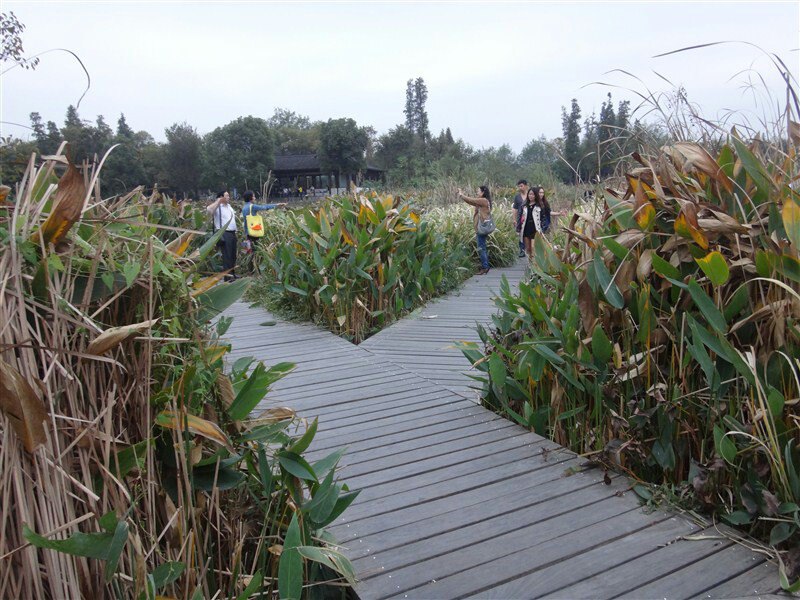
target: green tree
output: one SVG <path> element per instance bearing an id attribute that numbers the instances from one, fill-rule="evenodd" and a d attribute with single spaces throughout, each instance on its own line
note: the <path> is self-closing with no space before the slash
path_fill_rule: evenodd
<path id="1" fill-rule="evenodd" d="M 107 193 L 120 194 L 130 190 L 140 185 L 149 186 L 154 182 L 147 177 L 144 167 L 140 145 L 135 138 L 133 131 L 127 123 L 124 114 L 121 114 L 118 120 L 116 133 L 113 137 L 113 144 L 117 145 L 108 157 L 101 173 L 101 180 Z"/>
<path id="2" fill-rule="evenodd" d="M 365 157 L 369 136 L 365 128 L 358 126 L 355 120 L 348 118 L 330 119 L 320 127 L 320 146 L 318 154 L 323 169 L 336 173 L 338 178 L 339 174 L 343 173 L 347 175 L 348 181 L 354 180 L 357 172 L 366 167 Z"/>
<path id="3" fill-rule="evenodd" d="M 267 122 L 263 119 L 251 116 L 238 118 L 206 135 L 203 144 L 203 162 L 204 166 L 203 183 L 213 189 L 227 188 L 244 190 L 248 188 L 258 188 L 265 182 L 270 171 L 274 166 L 274 136 Z"/>
<path id="4" fill-rule="evenodd" d="M 431 137 L 429 126 L 428 116 L 425 107 L 428 96 L 428 92 L 423 78 L 420 77 L 415 80 L 410 79 L 407 81 L 406 98 L 406 105 L 404 111 L 406 118 L 406 127 L 417 135 L 425 146 Z"/>
<path id="5" fill-rule="evenodd" d="M 308 117 L 283 108 L 276 108 L 273 115 L 267 122 L 275 137 L 274 143 L 276 152 L 280 154 L 307 154 L 316 153 L 319 147 L 320 122 L 312 123 Z"/>
<path id="6" fill-rule="evenodd" d="M 176 123 L 165 130 L 167 142 L 164 148 L 164 165 L 167 178 L 166 183 L 170 188 L 181 196 L 196 194 L 201 176 L 202 150 L 202 139 L 191 125 L 185 122 L 181 124 Z"/>
<path id="7" fill-rule="evenodd" d="M 28 164 L 31 154 L 37 151 L 37 145 L 35 141 L 31 141 L 27 142 L 16 138 L 0 138 L 0 184 L 13 187 L 21 181 Z"/>
<path id="8" fill-rule="evenodd" d="M 571 102 L 571 109 L 569 115 L 566 111 L 566 108 L 562 107 L 563 154 L 562 155 L 564 161 L 560 161 L 558 167 L 558 174 L 564 182 L 575 182 L 577 167 L 581 158 L 580 133 L 580 122 L 581 112 L 577 100 L 573 98 Z M 567 164 L 563 164 L 565 160 Z"/>

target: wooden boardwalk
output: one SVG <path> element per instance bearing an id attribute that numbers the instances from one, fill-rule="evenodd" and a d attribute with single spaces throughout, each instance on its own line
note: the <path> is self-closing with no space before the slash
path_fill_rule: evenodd
<path id="1" fill-rule="evenodd" d="M 270 328 L 258 325 L 275 317 L 239 302 L 225 313 L 236 317 L 227 335 L 233 346 L 232 358 L 251 355 L 269 364 L 292 360 L 298 368 L 274 386 L 264 406 L 290 406 L 307 418 L 319 417 L 319 431 L 308 457 L 315 460 L 337 448 L 347 446 L 339 478 L 362 494 L 331 528 L 353 562 L 361 580 L 356 590 L 360 598 L 613 598 L 743 598 L 778 592 L 776 566 L 709 528 L 705 529 L 676 514 L 643 511 L 624 477 L 613 476 L 609 482 L 572 453 L 482 408 L 465 372 L 469 365 L 452 344 L 458 340 L 477 340 L 474 322 L 488 321 L 494 309 L 491 298 L 504 274 L 513 282 L 523 275 L 523 265 L 472 278 L 460 292 L 439 300 L 357 346 L 311 325 L 280 322 Z"/>

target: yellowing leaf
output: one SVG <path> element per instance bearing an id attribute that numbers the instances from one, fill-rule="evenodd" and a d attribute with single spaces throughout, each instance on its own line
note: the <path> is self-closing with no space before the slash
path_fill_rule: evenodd
<path id="1" fill-rule="evenodd" d="M 725 259 L 719 251 L 712 251 L 702 258 L 695 259 L 698 264 L 714 286 L 718 286 L 723 285 L 729 279 L 730 273 L 728 265 Z"/>
<path id="2" fill-rule="evenodd" d="M 409 217 L 414 223 L 418 225 L 420 222 L 420 217 L 417 213 L 413 212 L 409 213 Z"/>
<path id="3" fill-rule="evenodd" d="M 198 280 L 193 286 L 193 290 L 190 296 L 195 297 L 205 292 L 217 284 L 223 277 L 225 273 L 220 273 Z"/>
<path id="4" fill-rule="evenodd" d="M 351 246 L 355 246 L 355 240 L 344 225 L 343 224 L 341 229 L 342 233 L 342 236 L 345 242 Z"/>
<path id="5" fill-rule="evenodd" d="M 385 211 L 388 211 L 393 208 L 394 204 L 394 200 L 393 196 L 389 195 L 381 199 L 380 201 Z"/>
<path id="6" fill-rule="evenodd" d="M 696 209 L 693 204 L 688 203 L 684 205 L 675 221 L 674 228 L 675 232 L 682 237 L 694 240 L 700 247 L 707 250 L 709 245 L 708 240 L 704 233 L 700 230 L 697 222 Z"/>
<path id="7" fill-rule="evenodd" d="M 81 216 L 85 198 L 86 190 L 83 176 L 73 164 L 69 161 L 67 171 L 59 180 L 52 207 L 51 213 L 41 227 L 32 234 L 31 240 L 38 244 L 41 240 L 46 244 L 55 244 L 59 242 L 72 226 Z"/>
<path id="8" fill-rule="evenodd" d="M 655 220 L 656 211 L 653 205 L 649 202 L 645 202 L 636 208 L 633 216 L 638 226 L 643 230 L 649 230 L 652 226 Z"/>
<path id="9" fill-rule="evenodd" d="M 228 352 L 229 348 L 228 346 L 220 345 L 213 345 L 209 346 L 205 349 L 206 353 L 206 358 L 209 363 L 213 363 L 220 359 Z"/>
<path id="10" fill-rule="evenodd" d="M 10 186 L 4 185 L 0 185 L 0 203 L 4 203 L 6 200 L 11 190 Z"/>
<path id="11" fill-rule="evenodd" d="M 87 348 L 86 353 L 89 354 L 99 356 L 118 345 L 130 336 L 148 329 L 152 327 L 159 319 L 145 321 L 141 323 L 124 326 L 110 328 L 103 332 L 91 342 Z"/>
<path id="12" fill-rule="evenodd" d="M 180 431 L 187 430 L 191 433 L 206 438 L 230 449 L 232 448 L 227 438 L 217 424 L 194 415 L 188 414 L 184 412 L 163 411 L 156 416 L 155 421 L 159 426 L 170 429 Z"/>
<path id="13" fill-rule="evenodd" d="M 195 234 L 191 232 L 185 232 L 168 244 L 166 246 L 167 250 L 178 256 L 182 256 L 188 248 Z"/>
<path id="14" fill-rule="evenodd" d="M 16 434 L 28 452 L 32 452 L 39 446 L 46 442 L 44 423 L 47 417 L 47 413 L 44 403 L 25 379 L 13 366 L 0 359 L 0 409 L 4 412 Z"/>
<path id="15" fill-rule="evenodd" d="M 782 210 L 782 217 L 785 230 L 790 241 L 796 248 L 800 247 L 800 205 L 792 198 L 785 198 Z"/>

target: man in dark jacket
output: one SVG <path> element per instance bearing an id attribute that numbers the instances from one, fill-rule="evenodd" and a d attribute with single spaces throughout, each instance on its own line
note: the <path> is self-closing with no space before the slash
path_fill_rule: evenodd
<path id="1" fill-rule="evenodd" d="M 524 206 L 527 193 L 529 188 L 528 183 L 525 179 L 522 179 L 517 182 L 517 188 L 519 193 L 515 196 L 513 201 L 514 219 L 516 231 L 519 233 L 521 224 L 522 212 Z M 519 247 L 519 258 L 525 257 L 524 244 L 520 236 Z"/>

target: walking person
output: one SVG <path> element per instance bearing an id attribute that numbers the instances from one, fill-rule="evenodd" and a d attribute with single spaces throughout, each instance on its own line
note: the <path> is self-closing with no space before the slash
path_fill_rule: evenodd
<path id="1" fill-rule="evenodd" d="M 518 234 L 521 232 L 522 214 L 523 206 L 525 205 L 529 186 L 527 180 L 521 178 L 517 183 L 518 192 L 514 198 L 513 203 L 515 230 Z M 522 240 L 522 236 L 520 233 L 519 252 L 518 256 L 521 258 L 526 255 L 524 244 Z"/>
<path id="2" fill-rule="evenodd" d="M 478 197 L 472 197 L 466 196 L 459 188 L 458 195 L 460 199 L 474 207 L 473 221 L 476 232 L 478 250 L 481 266 L 481 270 L 477 271 L 479 275 L 484 275 L 488 273 L 490 269 L 486 240 L 489 234 L 482 234 L 478 232 L 478 228 L 479 222 L 485 221 L 491 217 L 492 202 L 490 192 L 487 186 L 483 185 L 478 188 Z"/>
<path id="3" fill-rule="evenodd" d="M 224 277 L 225 281 L 232 281 L 236 279 L 235 271 L 237 247 L 237 229 L 234 211 L 230 205 L 230 194 L 226 191 L 219 191 L 215 200 L 207 208 L 208 214 L 212 216 L 213 228 L 215 232 L 221 229 L 225 230 L 217 245 L 222 253 Z"/>
<path id="4" fill-rule="evenodd" d="M 562 212 L 552 211 L 546 197 L 544 188 L 540 186 L 534 186 L 528 190 L 522 212 L 522 218 L 520 232 L 520 239 L 524 245 L 525 251 L 530 261 L 532 259 L 533 247 L 533 239 L 537 233 L 544 235 L 549 231 L 551 218 L 553 216 L 560 216 Z"/>

